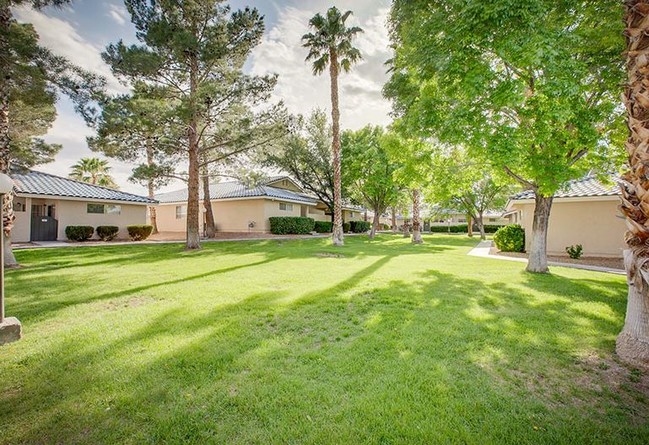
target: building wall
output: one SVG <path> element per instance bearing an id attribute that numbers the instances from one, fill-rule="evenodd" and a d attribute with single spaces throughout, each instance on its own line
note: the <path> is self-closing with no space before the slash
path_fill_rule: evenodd
<path id="1" fill-rule="evenodd" d="M 625 246 L 623 238 L 626 228 L 624 220 L 618 216 L 617 206 L 619 202 L 617 198 L 601 200 L 596 199 L 576 201 L 555 200 L 552 206 L 548 230 L 548 254 L 565 255 L 565 247 L 572 245 L 581 244 L 584 250 L 584 256 L 597 256 L 620 257 Z M 521 219 L 520 224 L 524 227 L 526 234 L 526 250 L 529 250 L 532 227 L 534 207 L 534 203 L 514 203 L 511 208 L 520 210 Z"/>
<path id="2" fill-rule="evenodd" d="M 99 201 L 87 201 L 55 200 L 55 217 L 58 221 L 58 240 L 66 240 L 65 232 L 65 228 L 70 225 L 87 225 L 95 227 L 102 225 L 111 225 L 118 226 L 120 230 L 117 237 L 124 239 L 128 238 L 127 225 L 140 224 L 147 224 L 146 214 L 147 206 L 123 203 L 117 204 L 121 206 L 121 212 L 118 214 L 97 214 L 87 213 L 87 203 L 103 203 Z"/>
<path id="3" fill-rule="evenodd" d="M 216 230 L 220 232 L 264 232 L 270 230 L 265 228 L 268 223 L 264 222 L 265 218 L 264 207 L 264 199 L 255 199 L 251 200 L 212 201 L 212 207 L 215 220 Z M 249 227 L 249 223 L 254 223 L 254 227 Z"/>
<path id="4" fill-rule="evenodd" d="M 11 238 L 12 242 L 29 242 L 31 233 L 31 198 L 17 197 L 14 197 L 14 205 L 16 220 L 15 218 L 14 226 L 11 232 Z M 17 207 L 19 207 L 23 210 L 18 210 Z"/>

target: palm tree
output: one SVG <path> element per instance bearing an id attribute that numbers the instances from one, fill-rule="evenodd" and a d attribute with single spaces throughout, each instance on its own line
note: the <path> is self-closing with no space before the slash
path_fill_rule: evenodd
<path id="1" fill-rule="evenodd" d="M 624 253 L 624 260 L 629 284 L 626 317 L 623 329 L 617 338 L 616 351 L 621 358 L 629 362 L 649 364 L 649 181 L 646 177 L 649 173 L 649 154 L 647 150 L 649 142 L 649 62 L 646 49 L 649 45 L 649 0 L 626 0 L 624 20 L 626 24 L 625 34 L 627 42 L 626 60 L 628 79 L 624 94 L 624 100 L 628 115 L 629 136 L 625 145 L 628 155 L 630 169 L 621 177 L 622 201 L 620 209 L 626 218 L 628 230 L 625 237 L 628 248 Z"/>
<path id="2" fill-rule="evenodd" d="M 72 171 L 68 176 L 72 179 L 96 185 L 117 189 L 118 187 L 109 173 L 111 168 L 106 160 L 102 160 L 98 158 L 81 158 L 76 164 L 71 167 Z"/>
<path id="3" fill-rule="evenodd" d="M 332 237 L 334 246 L 344 245 L 343 234 L 341 194 L 340 120 L 338 89 L 338 79 L 340 67 L 347 73 L 353 64 L 361 59 L 360 51 L 352 45 L 352 39 L 357 34 L 363 32 L 359 27 L 346 27 L 345 22 L 352 14 L 350 10 L 343 14 L 335 7 L 331 7 L 327 12 L 325 17 L 318 12 L 308 23 L 314 32 L 305 34 L 302 38 L 304 48 L 310 49 L 305 61 L 313 61 L 312 67 L 314 75 L 321 74 L 328 66 L 330 71 L 333 132 L 332 150 L 334 175 L 334 224 Z"/>

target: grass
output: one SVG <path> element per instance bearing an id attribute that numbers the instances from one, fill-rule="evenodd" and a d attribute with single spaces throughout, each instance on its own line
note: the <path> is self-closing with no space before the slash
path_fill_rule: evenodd
<path id="1" fill-rule="evenodd" d="M 524 273 L 524 264 L 465 256 L 476 240 L 435 234 L 416 247 L 400 237 L 383 235 L 373 242 L 361 237 L 348 238 L 345 247 L 336 250 L 323 240 L 233 242 L 206 244 L 200 252 L 187 253 L 177 244 L 73 248 L 19 251 L 17 255 L 24 269 L 7 272 L 7 314 L 21 318 L 25 339 L 0 348 L 0 443 L 14 444 L 277 443 L 337 444 L 444 443 L 605 443 L 646 444 L 649 440 L 648 380 L 644 372 L 622 366 L 613 358 L 614 341 L 623 321 L 626 287 L 624 277 L 556 267 L 548 277 Z"/>

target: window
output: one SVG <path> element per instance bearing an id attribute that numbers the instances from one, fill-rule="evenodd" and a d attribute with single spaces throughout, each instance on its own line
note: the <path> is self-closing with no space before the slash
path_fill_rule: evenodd
<path id="1" fill-rule="evenodd" d="M 350 218 L 354 218 L 354 212 L 350 212 Z"/>
<path id="2" fill-rule="evenodd" d="M 464 218 L 459 218 L 458 221 L 460 223 L 465 223 L 468 221 Z"/>
<path id="3" fill-rule="evenodd" d="M 96 203 L 87 203 L 87 213 L 92 214 L 110 214 L 117 215 L 121 214 L 121 205 L 98 204 Z"/>
<path id="4" fill-rule="evenodd" d="M 489 218 L 488 221 L 491 222 L 496 222 L 496 218 Z"/>
<path id="5" fill-rule="evenodd" d="M 279 202 L 279 209 L 285 211 L 292 211 L 293 209 L 293 204 L 289 203 L 285 203 L 281 202 L 280 204 Z"/>
<path id="6" fill-rule="evenodd" d="M 175 207 L 176 217 L 176 219 L 181 219 L 185 217 L 187 212 L 186 206 L 184 205 L 180 205 Z"/>
<path id="7" fill-rule="evenodd" d="M 16 212 L 24 212 L 25 210 L 25 203 L 15 200 L 14 199 L 13 206 L 13 210 Z"/>
<path id="8" fill-rule="evenodd" d="M 90 203 L 88 204 L 87 205 L 87 213 L 92 214 L 103 214 L 105 210 L 105 208 L 104 204 L 96 204 Z"/>

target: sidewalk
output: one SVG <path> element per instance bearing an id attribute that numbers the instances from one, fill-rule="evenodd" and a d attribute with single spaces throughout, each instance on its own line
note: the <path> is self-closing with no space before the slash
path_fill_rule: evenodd
<path id="1" fill-rule="evenodd" d="M 526 258 L 518 258 L 501 255 L 494 255 L 490 254 L 493 241 L 487 240 L 489 241 L 482 241 L 467 254 L 473 256 L 494 259 L 528 263 Z M 547 265 L 580 269 L 623 275 L 627 274 L 624 270 L 598 266 L 586 265 L 549 261 Z"/>

